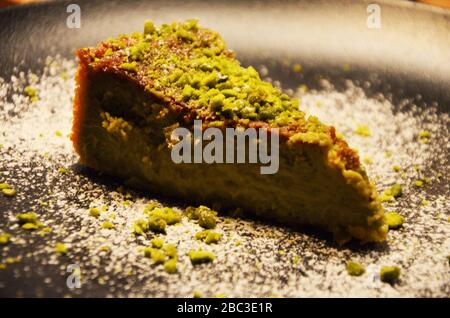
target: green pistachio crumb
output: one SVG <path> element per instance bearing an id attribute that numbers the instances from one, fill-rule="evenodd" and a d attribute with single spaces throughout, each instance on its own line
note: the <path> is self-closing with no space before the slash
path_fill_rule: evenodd
<path id="1" fill-rule="evenodd" d="M 64 136 L 63 135 L 61 131 L 57 130 L 56 132 L 55 130 L 55 136 L 60 137 Z"/>
<path id="2" fill-rule="evenodd" d="M 121 69 L 132 72 L 136 72 L 137 70 L 137 62 L 134 61 L 130 63 L 122 63 L 120 66 Z"/>
<path id="3" fill-rule="evenodd" d="M 368 165 L 372 164 L 373 162 L 372 158 L 368 156 L 366 156 L 363 158 L 363 162 Z"/>
<path id="4" fill-rule="evenodd" d="M 431 137 L 431 133 L 428 131 L 424 130 L 420 132 L 419 132 L 418 136 L 418 140 L 423 143 L 428 143 L 428 142 Z"/>
<path id="5" fill-rule="evenodd" d="M 353 261 L 349 261 L 347 264 L 347 271 L 349 275 L 354 276 L 360 276 L 365 273 L 365 269 L 364 266 L 359 263 Z"/>
<path id="6" fill-rule="evenodd" d="M 1 189 L 3 195 L 7 197 L 14 197 L 17 193 L 15 189 L 11 188 Z"/>
<path id="7" fill-rule="evenodd" d="M 55 250 L 58 254 L 65 254 L 63 255 L 67 254 L 67 250 L 68 250 L 66 245 L 63 243 L 56 243 Z"/>
<path id="8" fill-rule="evenodd" d="M 429 201 L 425 199 L 423 199 L 420 204 L 423 206 L 425 206 L 429 205 L 430 201 Z"/>
<path id="9" fill-rule="evenodd" d="M 149 213 L 150 219 L 151 217 L 158 218 L 164 220 L 167 225 L 171 225 L 179 223 L 181 220 L 181 214 L 173 209 L 169 208 L 155 208 Z"/>
<path id="10" fill-rule="evenodd" d="M 102 228 L 107 229 L 112 229 L 114 228 L 114 224 L 113 223 L 109 221 L 106 221 L 102 223 Z"/>
<path id="11" fill-rule="evenodd" d="M 39 228 L 40 227 L 36 224 L 32 223 L 24 223 L 22 226 L 23 229 L 28 230 L 35 230 Z"/>
<path id="12" fill-rule="evenodd" d="M 150 216 L 148 220 L 148 229 L 156 233 L 165 233 L 167 224 L 165 220 L 159 217 L 154 216 Z"/>
<path id="13" fill-rule="evenodd" d="M 64 174 L 68 172 L 69 171 L 65 168 L 63 167 L 59 167 L 61 168 L 58 168 L 58 172 L 62 174 Z"/>
<path id="14" fill-rule="evenodd" d="M 355 129 L 355 133 L 359 135 L 364 137 L 368 137 L 371 136 L 371 132 L 368 126 L 366 125 L 360 125 Z"/>
<path id="15" fill-rule="evenodd" d="M 414 181 L 416 182 L 414 183 L 416 187 L 423 187 L 423 181 L 419 180 L 416 180 L 418 181 Z"/>
<path id="16" fill-rule="evenodd" d="M 301 64 L 297 64 L 299 63 L 295 64 L 294 63 L 292 70 L 296 73 L 301 73 L 302 68 Z"/>
<path id="17" fill-rule="evenodd" d="M 165 262 L 166 258 L 166 256 L 164 252 L 158 249 L 151 248 L 150 251 L 150 257 L 154 263 L 155 264 L 162 264 Z"/>
<path id="18" fill-rule="evenodd" d="M 43 237 L 44 236 L 47 234 L 51 233 L 52 232 L 52 228 L 50 227 L 44 227 L 44 229 L 43 227 L 39 233 L 39 235 Z"/>
<path id="19" fill-rule="evenodd" d="M 167 273 L 172 274 L 176 273 L 177 271 L 177 262 L 176 258 L 172 258 L 174 259 L 170 259 L 164 263 L 164 269 Z"/>
<path id="20" fill-rule="evenodd" d="M 188 253 L 189 257 L 193 265 L 199 264 L 206 263 L 214 261 L 215 257 L 215 254 L 209 251 L 202 250 L 198 249 L 200 250 L 193 250 Z"/>
<path id="21" fill-rule="evenodd" d="M 137 220 L 133 223 L 132 230 L 135 235 L 144 235 L 145 232 L 149 229 L 149 225 L 147 221 L 140 219 L 138 220 Z"/>
<path id="22" fill-rule="evenodd" d="M 399 279 L 400 275 L 400 268 L 396 266 L 383 266 L 380 270 L 380 277 L 381 281 L 392 284 L 393 283 L 394 283 Z"/>
<path id="23" fill-rule="evenodd" d="M 186 209 L 185 213 L 188 218 L 192 220 L 198 220 L 200 226 L 206 229 L 210 229 L 215 228 L 217 222 L 216 218 L 217 212 L 205 206 L 199 206 L 198 208 L 190 207 L 186 208 Z"/>
<path id="24" fill-rule="evenodd" d="M 34 102 L 38 100 L 39 99 L 38 90 L 35 88 L 31 86 L 26 86 L 24 89 L 25 94 L 29 97 L 32 102 Z"/>
<path id="25" fill-rule="evenodd" d="M 396 198 L 401 196 L 402 194 L 402 186 L 399 184 L 393 184 L 395 185 L 391 186 L 390 191 L 393 197 Z"/>
<path id="26" fill-rule="evenodd" d="M 393 168 L 394 171 L 397 172 L 398 172 L 402 170 L 401 166 L 397 165 L 394 165 Z"/>
<path id="27" fill-rule="evenodd" d="M 160 238 L 155 238 L 151 240 L 152 247 L 154 248 L 161 249 L 164 244 L 164 240 L 163 240 Z"/>
<path id="28" fill-rule="evenodd" d="M 390 188 L 386 190 L 381 194 L 380 198 L 382 202 L 386 202 L 390 201 L 394 198 L 400 197 L 402 194 L 402 186 L 399 184 L 395 184 L 390 187 Z"/>
<path id="29" fill-rule="evenodd" d="M 90 208 L 89 210 L 89 214 L 94 217 L 96 217 L 96 218 L 100 216 L 100 213 L 99 209 L 94 207 L 95 208 Z"/>
<path id="30" fill-rule="evenodd" d="M 177 258 L 177 249 L 175 245 L 173 244 L 165 244 L 162 248 L 162 249 L 167 257 L 172 258 Z"/>
<path id="31" fill-rule="evenodd" d="M 26 212 L 28 213 L 23 213 L 16 215 L 16 217 L 21 224 L 28 223 L 37 224 L 38 222 L 37 216 L 36 213 L 32 212 Z"/>
<path id="32" fill-rule="evenodd" d="M 0 183 L 0 190 L 7 189 L 13 188 L 9 185 L 10 184 L 5 183 Z"/>
<path id="33" fill-rule="evenodd" d="M 0 234 L 0 243 L 1 245 L 5 245 L 9 243 L 10 241 L 11 235 L 9 233 L 3 232 L 1 233 Z"/>
<path id="34" fill-rule="evenodd" d="M 144 25 L 144 35 L 146 35 L 154 33 L 156 30 L 156 29 L 153 22 L 151 21 L 146 21 Z"/>
<path id="35" fill-rule="evenodd" d="M 196 291 L 194 291 L 193 296 L 193 298 L 202 298 L 202 294 L 200 292 Z"/>
<path id="36" fill-rule="evenodd" d="M 219 242 L 221 238 L 221 234 L 210 230 L 203 230 L 205 231 L 201 231 L 195 234 L 195 238 L 203 241 L 208 244 L 218 243 Z"/>
<path id="37" fill-rule="evenodd" d="M 404 220 L 403 216 L 402 216 L 396 212 L 389 212 L 385 214 L 386 222 L 390 229 L 395 229 L 399 228 L 403 225 L 404 221 Z"/>
<path id="38" fill-rule="evenodd" d="M 298 265 L 300 262 L 300 258 L 296 255 L 292 257 L 292 262 L 294 265 Z"/>

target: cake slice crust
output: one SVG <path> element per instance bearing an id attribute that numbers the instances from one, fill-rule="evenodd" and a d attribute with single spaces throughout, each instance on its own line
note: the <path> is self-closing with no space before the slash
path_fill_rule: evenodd
<path id="1" fill-rule="evenodd" d="M 313 225 L 330 231 L 341 241 L 353 237 L 363 241 L 384 241 L 387 231 L 382 207 L 375 188 L 361 166 L 357 154 L 341 139 L 337 137 L 334 128 L 323 124 L 316 117 L 308 117 L 298 109 L 298 100 L 290 98 L 269 83 L 263 82 L 253 68 L 242 67 L 217 33 L 201 27 L 193 20 L 182 23 L 175 23 L 157 28 L 151 23 L 146 23 L 144 33 L 125 35 L 104 42 L 93 48 L 80 49 L 77 53 L 80 62 L 77 77 L 72 140 L 82 163 L 100 171 L 122 178 L 132 185 L 152 192 L 198 204 L 212 204 L 224 210 L 237 208 L 260 217 L 291 225 Z M 279 139 L 279 171 L 272 175 L 261 174 L 258 164 L 175 164 L 170 156 L 174 143 L 170 135 L 177 127 L 184 127 L 192 131 L 194 120 L 202 120 L 203 128 L 215 127 L 223 131 L 227 128 L 256 128 L 266 130 L 271 137 L 275 133 Z"/>

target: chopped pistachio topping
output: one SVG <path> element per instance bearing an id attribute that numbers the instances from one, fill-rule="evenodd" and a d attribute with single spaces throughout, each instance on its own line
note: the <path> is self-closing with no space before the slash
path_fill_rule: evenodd
<path id="1" fill-rule="evenodd" d="M 9 185 L 10 184 L 5 183 L 0 183 L 0 190 L 7 189 L 13 188 Z"/>
<path id="2" fill-rule="evenodd" d="M 299 63 L 295 64 L 294 64 L 292 68 L 292 70 L 296 73 L 301 73 L 302 68 L 301 64 L 297 64 Z"/>
<path id="3" fill-rule="evenodd" d="M 127 71 L 136 72 L 137 68 L 137 64 L 136 62 L 133 62 L 129 63 L 122 63 L 120 66 L 120 68 L 125 70 Z"/>
<path id="4" fill-rule="evenodd" d="M 113 223 L 109 221 L 106 221 L 102 223 L 102 228 L 107 229 L 112 229 L 114 228 L 114 224 Z"/>
<path id="5" fill-rule="evenodd" d="M 151 258 L 155 265 L 156 264 L 163 264 L 165 261 L 166 260 L 166 256 L 164 252 L 159 249 L 151 248 L 147 248 L 144 250 L 145 256 L 146 256 Z"/>
<path id="6" fill-rule="evenodd" d="M 62 132 L 58 130 L 56 132 L 55 130 L 55 135 L 58 137 L 62 137 Z"/>
<path id="7" fill-rule="evenodd" d="M 199 206 L 198 208 L 190 207 L 187 208 L 185 212 L 187 217 L 192 220 L 198 220 L 200 226 L 206 229 L 212 229 L 216 227 L 217 219 L 216 214 L 217 216 L 217 212 L 205 206 Z"/>
<path id="8" fill-rule="evenodd" d="M 393 283 L 394 283 L 399 279 L 400 273 L 400 268 L 396 266 L 385 266 L 380 269 L 380 277 L 381 281 L 392 284 Z"/>
<path id="9" fill-rule="evenodd" d="M 431 133 L 428 131 L 424 130 L 420 132 L 419 132 L 418 136 L 418 140 L 423 143 L 428 143 L 428 142 L 431 137 Z"/>
<path id="10" fill-rule="evenodd" d="M 167 224 L 165 220 L 161 218 L 153 216 L 149 218 L 147 223 L 148 225 L 148 229 L 156 233 L 165 233 L 166 228 Z"/>
<path id="11" fill-rule="evenodd" d="M 5 245 L 9 243 L 10 241 L 11 235 L 9 233 L 3 232 L 1 233 L 0 234 L 0 243 L 1 245 Z"/>
<path id="12" fill-rule="evenodd" d="M 423 199 L 420 204 L 423 206 L 425 206 L 429 205 L 430 201 L 429 201 L 425 199 Z"/>
<path id="13" fill-rule="evenodd" d="M 177 271 L 177 259 L 175 258 L 171 259 L 170 259 L 164 263 L 164 269 L 167 273 L 172 274 L 176 273 Z"/>
<path id="14" fill-rule="evenodd" d="M 37 224 L 38 222 L 37 216 L 36 213 L 32 212 L 27 212 L 29 213 L 24 213 L 16 215 L 16 217 L 21 224 L 28 223 Z"/>
<path id="15" fill-rule="evenodd" d="M 164 244 L 164 240 L 163 240 L 160 238 L 155 238 L 151 240 L 152 247 L 154 248 L 158 248 L 158 249 L 162 248 L 162 247 Z"/>
<path id="16" fill-rule="evenodd" d="M 26 223 L 22 225 L 22 228 L 26 230 L 35 230 L 39 228 L 40 227 L 36 224 L 32 223 Z"/>
<path id="17" fill-rule="evenodd" d="M 159 239 L 153 239 L 152 242 L 152 247 L 148 247 L 144 248 L 144 256 L 151 258 L 156 265 L 160 264 L 164 264 L 164 270 L 170 274 L 177 273 L 177 251 L 176 246 L 172 244 L 168 244 L 160 245 L 160 241 L 154 241 Z M 156 242 L 156 246 L 160 247 L 155 247 L 155 242 Z"/>
<path id="18" fill-rule="evenodd" d="M 162 248 L 162 249 L 169 258 L 177 258 L 177 249 L 175 245 L 173 244 L 165 244 Z"/>
<path id="19" fill-rule="evenodd" d="M 94 207 L 95 208 L 90 208 L 89 210 L 89 214 L 94 217 L 96 217 L 96 218 L 100 216 L 100 211 L 99 209 Z"/>
<path id="20" fill-rule="evenodd" d="M 68 250 L 66 245 L 63 243 L 58 243 L 60 242 L 56 243 L 55 250 L 58 254 L 67 254 L 67 250 Z"/>
<path id="21" fill-rule="evenodd" d="M 1 190 L 2 194 L 7 197 L 11 197 L 15 196 L 17 192 L 16 191 L 15 189 L 11 188 L 6 188 Z"/>
<path id="22" fill-rule="evenodd" d="M 147 221 L 140 219 L 141 220 L 136 220 L 133 224 L 133 225 L 132 229 L 134 234 L 138 235 L 142 235 L 148 230 L 149 226 Z"/>
<path id="23" fill-rule="evenodd" d="M 161 219 L 165 221 L 167 225 L 172 225 L 180 222 L 181 220 L 181 214 L 178 212 L 170 208 L 154 208 L 153 210 L 148 213 L 148 214 L 150 218 L 152 217 Z"/>
<path id="24" fill-rule="evenodd" d="M 200 250 L 193 250 L 188 253 L 190 259 L 193 265 L 197 264 L 206 263 L 214 261 L 215 257 L 215 255 L 213 252 L 202 250 L 198 249 Z"/>
<path id="25" fill-rule="evenodd" d="M 291 98 L 270 83 L 262 81 L 256 70 L 252 67 L 242 67 L 234 57 L 232 52 L 226 49 L 225 43 L 218 33 L 199 27 L 196 20 L 188 20 L 182 23 L 164 24 L 158 27 L 150 21 L 145 22 L 143 33 L 137 33 L 121 36 L 103 43 L 102 58 L 117 61 L 119 67 L 128 72 L 133 72 L 143 77 L 147 90 L 158 97 L 173 96 L 177 102 L 183 103 L 188 107 L 196 110 L 200 114 L 209 108 L 216 119 L 248 119 L 265 121 L 277 125 L 286 125 L 299 121 L 305 121 L 305 114 L 298 110 L 298 99 Z M 301 72 L 301 65 L 294 65 L 294 71 Z M 92 63 L 97 63 L 100 59 L 92 57 Z M 326 130 L 325 125 L 318 128 Z"/>
<path id="26" fill-rule="evenodd" d="M 380 199 L 383 202 L 387 202 L 393 200 L 393 199 L 401 196 L 402 194 L 402 186 L 399 184 L 395 184 L 390 187 L 390 188 L 386 190 L 381 194 Z"/>
<path id="27" fill-rule="evenodd" d="M 372 158 L 368 156 L 366 156 L 363 158 L 363 162 L 368 165 L 372 164 L 373 162 Z"/>
<path id="28" fill-rule="evenodd" d="M 416 180 L 418 181 L 414 181 L 416 182 L 414 183 L 416 187 L 423 187 L 423 181 L 419 180 Z"/>
<path id="29" fill-rule="evenodd" d="M 365 273 L 365 269 L 364 266 L 359 263 L 353 261 L 349 261 L 346 268 L 349 275 L 354 276 L 360 276 Z"/>
<path id="30" fill-rule="evenodd" d="M 386 222 L 390 229 L 396 229 L 402 226 L 404 222 L 404 218 L 396 212 L 389 212 L 385 214 Z"/>
<path id="31" fill-rule="evenodd" d="M 59 167 L 61 168 L 58 168 L 58 172 L 62 174 L 64 174 L 68 172 L 69 171 L 65 168 L 63 167 Z"/>
<path id="32" fill-rule="evenodd" d="M 196 291 L 193 293 L 193 298 L 202 298 L 202 294 L 200 292 Z"/>
<path id="33" fill-rule="evenodd" d="M 359 135 L 364 137 L 368 137 L 371 136 L 371 132 L 368 126 L 366 125 L 360 125 L 355 129 L 355 133 Z"/>
<path id="34" fill-rule="evenodd" d="M 296 255 L 292 257 L 292 262 L 294 265 L 298 265 L 300 262 L 300 258 Z"/>
<path id="35" fill-rule="evenodd" d="M 394 165 L 393 168 L 394 171 L 397 172 L 398 172 L 402 170 L 401 166 L 397 165 Z"/>
<path id="36" fill-rule="evenodd" d="M 33 102 L 37 101 L 39 98 L 38 94 L 38 90 L 35 88 L 31 86 L 27 86 L 24 88 L 24 92 L 29 98 L 30 96 L 30 100 Z"/>
<path id="37" fill-rule="evenodd" d="M 203 241 L 208 244 L 217 243 L 219 242 L 221 238 L 221 234 L 213 231 L 211 230 L 203 230 L 205 231 L 201 231 L 195 234 L 195 238 Z"/>

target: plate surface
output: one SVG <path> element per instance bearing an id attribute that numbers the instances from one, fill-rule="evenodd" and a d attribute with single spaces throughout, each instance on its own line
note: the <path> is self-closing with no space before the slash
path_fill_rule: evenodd
<path id="1" fill-rule="evenodd" d="M 81 9 L 81 28 L 70 29 L 66 23 L 68 1 L 0 9 L 0 40 L 8 45 L 0 45 L 0 106 L 1 182 L 7 182 L 19 189 L 16 198 L 0 197 L 0 229 L 12 233 L 11 244 L 0 248 L 0 263 L 11 262 L 0 273 L 0 296 L 53 296 L 191 296 L 195 290 L 206 296 L 222 294 L 232 296 L 448 296 L 450 276 L 446 255 L 450 255 L 449 224 L 448 140 L 450 100 L 450 12 L 407 2 L 380 1 L 381 29 L 372 29 L 367 26 L 369 1 L 264 1 L 210 1 L 206 3 L 182 1 L 77 1 Z M 179 274 L 169 275 L 143 258 L 137 250 L 149 242 L 136 240 L 127 235 L 127 228 L 145 204 L 155 198 L 150 194 L 134 193 L 131 206 L 122 206 L 122 195 L 116 191 L 120 181 L 98 175 L 80 166 L 66 136 L 70 131 L 74 65 L 73 53 L 76 48 L 93 45 L 102 40 L 119 34 L 140 31 L 145 20 L 150 19 L 157 24 L 196 17 L 203 25 L 219 31 L 244 65 L 251 65 L 291 94 L 298 94 L 306 109 L 348 133 L 351 143 L 371 155 L 373 163 L 367 166 L 381 191 L 395 182 L 404 183 L 404 197 L 386 206 L 388 210 L 397 209 L 407 219 L 403 230 L 390 233 L 390 242 L 380 246 L 336 246 L 326 235 L 306 229 L 294 230 L 255 221 L 221 217 L 219 228 L 224 237 L 223 242 L 212 248 L 218 257 L 214 264 L 192 267 L 184 255 L 190 249 L 199 246 L 191 237 L 199 228 L 187 221 L 167 233 L 167 240 L 178 245 L 180 256 Z M 41 236 L 22 232 L 15 224 L 13 214 L 35 210 L 55 232 Z M 97 221 L 84 216 L 88 207 L 105 205 L 116 215 L 117 230 L 113 234 L 105 230 L 93 231 Z M 355 123 L 366 120 L 373 131 L 373 142 L 367 142 L 352 133 L 341 114 L 348 114 Z M 376 274 L 382 265 L 400 265 L 403 278 L 395 285 L 381 284 Z M 356 259 L 368 266 L 366 276 L 356 278 L 347 275 L 345 265 L 349 259 Z M 80 267 L 83 284 L 81 288 L 68 288 L 71 277 L 70 264 Z M 30 83 L 40 87 L 40 100 L 34 104 L 21 92 Z M 65 242 L 70 246 L 68 256 L 57 256 L 53 250 L 55 242 Z M 417 133 L 422 129 L 432 130 L 432 139 L 425 145 L 417 141 Z M 405 175 L 395 174 L 385 167 L 395 164 L 401 165 Z M 423 188 L 414 187 L 414 180 L 422 178 L 433 180 Z M 164 205 L 183 205 L 158 198 Z M 301 64 L 301 73 L 292 70 L 295 64 Z M 392 151 L 398 160 L 386 159 Z M 37 73 L 36 79 L 26 72 Z M 58 171 L 63 166 L 68 172 Z"/>

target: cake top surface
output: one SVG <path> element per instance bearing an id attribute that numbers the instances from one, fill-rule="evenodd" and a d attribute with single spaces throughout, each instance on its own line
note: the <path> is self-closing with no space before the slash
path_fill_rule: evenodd
<path id="1" fill-rule="evenodd" d="M 175 100 L 199 111 L 204 110 L 217 116 L 229 119 L 246 119 L 266 122 L 279 126 L 285 126 L 297 120 L 304 120 L 305 114 L 298 110 L 298 99 L 291 98 L 269 83 L 261 80 L 257 71 L 252 67 L 242 67 L 232 51 L 228 50 L 224 41 L 218 33 L 199 26 L 196 20 L 188 20 L 183 23 L 162 24 L 159 28 L 149 21 L 145 22 L 144 33 L 135 33 L 104 41 L 93 54 L 91 63 L 112 62 L 117 67 L 140 78 L 145 83 L 148 90 L 157 95 L 170 96 Z"/>
<path id="2" fill-rule="evenodd" d="M 114 71 L 138 83 L 156 97 L 189 110 L 190 114 L 212 125 L 231 121 L 246 125 L 258 125 L 272 128 L 280 126 L 280 135 L 284 136 L 294 143 L 306 143 L 334 146 L 348 168 L 359 168 L 359 161 L 357 156 L 344 141 L 336 137 L 334 128 L 323 124 L 314 116 L 307 117 L 299 108 L 298 99 L 290 97 L 268 82 L 261 80 L 257 71 L 252 67 L 243 67 L 218 33 L 200 26 L 195 19 L 158 26 L 150 21 L 145 22 L 143 33 L 133 33 L 104 41 L 94 48 L 82 48 L 78 53 L 92 69 Z"/>

